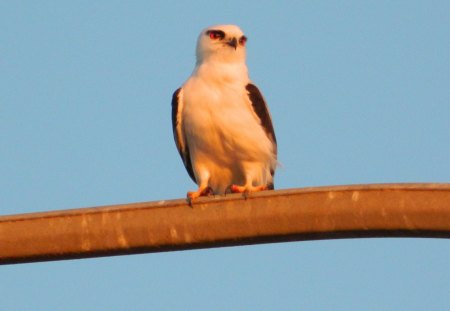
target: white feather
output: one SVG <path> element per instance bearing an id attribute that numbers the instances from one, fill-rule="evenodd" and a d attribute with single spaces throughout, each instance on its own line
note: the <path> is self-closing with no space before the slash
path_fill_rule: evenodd
<path id="1" fill-rule="evenodd" d="M 275 170 L 276 162 L 276 148 L 261 125 L 259 119 L 253 110 L 247 91 L 245 87 L 250 82 L 245 61 L 245 47 L 241 46 L 235 49 L 229 46 L 209 46 L 218 43 L 205 36 L 203 31 L 199 38 L 197 50 L 197 65 L 191 76 L 182 87 L 182 109 L 181 113 L 182 129 L 190 154 L 193 169 L 198 185 L 206 184 L 213 189 L 214 193 L 224 193 L 231 184 L 257 186 L 272 183 L 271 171 Z M 223 30 L 228 37 L 239 37 L 243 35 L 242 31 L 236 26 L 223 25 L 210 28 Z"/>

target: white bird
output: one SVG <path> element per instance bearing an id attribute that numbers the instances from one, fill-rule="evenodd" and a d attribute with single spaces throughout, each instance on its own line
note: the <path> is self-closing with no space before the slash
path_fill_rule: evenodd
<path id="1" fill-rule="evenodd" d="M 182 87 L 174 92 L 172 100 L 172 122 L 175 141 L 177 148 L 189 175 L 198 185 L 198 190 L 186 193 L 190 203 L 198 197 L 213 194 L 223 194 L 227 192 L 244 193 L 274 189 L 273 177 L 277 164 L 277 148 L 276 139 L 270 115 L 265 101 L 259 89 L 250 81 L 245 61 L 247 37 L 243 33 L 240 28 L 234 25 L 217 25 L 203 29 L 198 38 L 196 53 L 196 65 L 192 74 Z"/>

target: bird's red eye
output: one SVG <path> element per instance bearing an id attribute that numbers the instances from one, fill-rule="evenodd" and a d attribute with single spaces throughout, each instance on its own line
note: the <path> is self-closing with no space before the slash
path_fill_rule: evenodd
<path id="1" fill-rule="evenodd" d="M 207 34 L 211 40 L 215 40 L 219 39 L 221 40 L 225 37 L 225 33 L 223 31 L 219 30 L 209 30 L 206 32 L 206 36 Z"/>
<path id="2" fill-rule="evenodd" d="M 243 36 L 239 39 L 239 44 L 243 46 L 245 46 L 245 45 L 247 41 L 247 37 Z"/>

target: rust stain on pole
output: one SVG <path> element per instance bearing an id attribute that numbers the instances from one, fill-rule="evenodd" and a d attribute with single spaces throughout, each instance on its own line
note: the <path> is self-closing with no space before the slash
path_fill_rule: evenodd
<path id="1" fill-rule="evenodd" d="M 191 209 L 184 200 L 176 200 L 140 203 L 6 216 L 0 216 L 0 264 L 7 264 L 118 255 L 264 243 L 340 238 L 391 237 L 421 237 L 450 238 L 450 184 L 382 184 L 307 188 L 264 192 L 252 194 L 246 199 L 239 195 L 233 195 L 199 199 Z"/>

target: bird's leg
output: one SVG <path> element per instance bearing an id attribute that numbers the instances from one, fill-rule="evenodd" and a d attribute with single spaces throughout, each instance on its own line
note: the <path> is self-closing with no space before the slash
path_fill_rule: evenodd
<path id="1" fill-rule="evenodd" d="M 252 183 L 253 178 L 252 178 L 251 174 L 247 174 L 246 177 L 246 182 L 244 186 L 241 186 L 233 184 L 230 187 L 231 192 L 236 193 L 243 193 L 244 197 L 247 198 L 248 194 L 252 192 L 254 192 L 263 191 L 268 189 L 267 185 L 253 186 Z"/>
<path id="2" fill-rule="evenodd" d="M 192 205 L 193 201 L 199 197 L 204 196 L 209 196 L 214 194 L 212 188 L 206 185 L 207 186 L 200 186 L 197 191 L 187 192 L 187 199 L 188 203 L 192 208 Z"/>
<path id="3" fill-rule="evenodd" d="M 268 190 L 268 188 L 266 185 L 256 186 L 248 185 L 240 186 L 232 184 L 230 188 L 232 193 L 243 193 L 256 192 L 261 191 Z"/>
<path id="4" fill-rule="evenodd" d="M 200 167 L 196 169 L 197 175 L 196 173 L 196 178 L 199 185 L 199 187 L 197 191 L 187 192 L 187 199 L 188 203 L 192 206 L 193 201 L 198 198 L 202 196 L 206 196 L 213 195 L 214 193 L 213 189 L 208 185 L 210 176 L 209 171 L 203 167 Z"/>
<path id="5" fill-rule="evenodd" d="M 191 202 L 199 197 L 213 195 L 213 191 L 212 188 L 206 185 L 202 185 L 204 186 L 200 186 L 197 191 L 188 192 L 187 195 L 188 200 Z"/>

